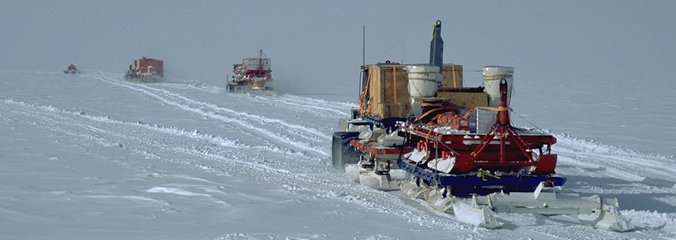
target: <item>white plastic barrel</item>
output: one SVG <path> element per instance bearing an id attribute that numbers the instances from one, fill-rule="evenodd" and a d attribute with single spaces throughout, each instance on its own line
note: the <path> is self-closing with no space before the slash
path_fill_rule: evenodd
<path id="1" fill-rule="evenodd" d="M 442 76 L 439 72 L 439 67 L 430 65 L 410 65 L 403 68 L 408 72 L 408 89 L 409 93 L 412 98 L 428 97 L 432 97 L 436 95 L 437 89 L 440 82 L 441 82 Z"/>
<path id="2" fill-rule="evenodd" d="M 500 83 L 501 79 L 505 79 L 508 85 L 507 98 L 507 104 L 509 105 L 513 88 L 513 84 L 514 80 L 513 77 L 514 69 L 513 67 L 495 66 L 483 66 L 482 69 L 482 74 L 484 83 L 485 91 L 489 96 L 489 106 L 500 106 Z"/>

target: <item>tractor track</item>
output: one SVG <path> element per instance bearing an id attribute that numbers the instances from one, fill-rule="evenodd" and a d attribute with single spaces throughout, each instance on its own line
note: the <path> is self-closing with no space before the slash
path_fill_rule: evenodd
<path id="1" fill-rule="evenodd" d="M 186 130 L 174 131 L 172 127 L 156 126 L 150 123 L 126 122 L 103 116 L 88 115 L 81 110 L 68 110 L 50 105 L 40 105 L 8 99 L 3 99 L 3 108 L 10 106 L 13 110 L 6 110 L 24 121 L 41 121 L 39 125 L 52 131 L 84 139 L 100 147 L 121 148 L 126 151 L 132 151 L 142 156 L 144 160 L 139 160 L 135 163 L 124 163 L 132 168 L 147 164 L 148 160 L 162 161 L 204 170 L 208 173 L 218 173 L 222 172 L 254 181 L 284 186 L 287 191 L 320 199 L 328 199 L 361 206 L 367 211 L 398 216 L 404 221 L 413 222 L 420 226 L 440 229 L 455 229 L 463 225 L 454 222 L 450 216 L 444 219 L 432 216 L 425 210 L 408 204 L 390 193 L 369 189 L 365 187 L 346 183 L 342 176 L 334 173 L 326 174 L 327 170 L 332 172 L 329 167 L 314 160 L 312 156 L 285 151 L 282 147 L 272 146 L 268 147 L 235 145 L 231 146 L 216 146 L 204 147 L 204 142 L 208 143 L 215 140 L 228 142 L 227 138 Z M 186 141 L 192 144 L 185 146 Z M 322 144 L 329 141 L 324 139 Z"/>
<path id="2" fill-rule="evenodd" d="M 280 120 L 267 118 L 256 115 L 238 112 L 231 109 L 216 106 L 216 105 L 190 99 L 178 94 L 170 92 L 166 90 L 121 81 L 113 78 L 94 77 L 103 82 L 122 87 L 141 93 L 165 104 L 176 107 L 188 112 L 220 121 L 227 124 L 235 124 L 239 127 L 263 139 L 274 142 L 275 145 L 284 146 L 288 148 L 303 151 L 323 157 L 329 156 L 326 152 L 316 149 L 319 147 L 312 144 L 319 139 L 328 139 L 329 137 L 324 135 L 313 129 L 305 129 L 301 126 L 294 124 L 290 124 Z M 274 129 L 269 131 L 268 127 Z"/>
<path id="3" fill-rule="evenodd" d="M 630 219 L 653 218 L 664 224 L 640 226 L 639 231 L 623 234 L 599 231 L 589 227 L 572 224 L 532 215 L 517 215 L 497 216 L 508 225 L 504 229 L 494 230 L 479 229 L 456 222 L 452 215 L 436 213 L 420 202 L 401 197 L 398 193 L 382 192 L 349 183 L 339 174 L 334 172 L 325 164 L 329 156 L 331 129 L 305 123 L 295 123 L 273 114 L 262 114 L 230 108 L 187 94 L 165 89 L 162 83 L 144 85 L 122 81 L 108 74 L 90 74 L 81 77 L 94 80 L 135 93 L 141 97 L 154 99 L 147 104 L 157 107 L 167 106 L 187 113 L 197 123 L 217 122 L 226 128 L 239 129 L 259 139 L 261 144 L 242 144 L 228 135 L 210 134 L 211 130 L 186 129 L 170 125 L 163 126 L 147 121 L 126 121 L 103 115 L 93 115 L 86 112 L 90 109 L 66 106 L 39 104 L 29 100 L 20 100 L 10 97 L 0 97 L 0 118 L 6 121 L 31 122 L 36 127 L 73 137 L 81 140 L 81 148 L 96 154 L 98 148 L 115 149 L 134 153 L 139 158 L 119 160 L 120 164 L 132 169 L 144 169 L 157 162 L 196 169 L 206 174 L 224 174 L 251 181 L 277 186 L 283 191 L 309 199 L 319 199 L 321 204 L 338 202 L 356 206 L 370 213 L 390 215 L 394 220 L 407 221 L 418 231 L 440 232 L 463 238 L 494 238 L 498 236 L 506 238 L 567 239 L 672 238 L 676 235 L 666 233 L 660 229 L 673 227 L 676 221 L 673 213 L 662 213 L 646 211 L 623 211 Z M 660 163 L 661 159 L 643 155 L 601 151 L 589 153 L 588 149 L 583 148 L 584 142 L 572 139 L 560 142 L 554 149 L 562 156 L 562 162 L 572 166 L 584 162 L 588 168 L 580 168 L 582 176 L 592 176 L 599 174 L 606 178 L 617 178 L 612 174 L 620 170 L 631 172 L 630 168 L 643 168 L 623 180 L 637 181 L 647 175 L 674 180 L 668 175 L 674 170 L 661 168 Z M 344 117 L 353 105 L 282 94 L 279 98 L 264 96 L 245 97 L 262 105 L 266 104 L 273 108 L 284 108 L 296 114 L 315 114 L 326 122 L 332 122 L 334 115 Z M 639 192 L 644 190 L 628 184 L 621 186 L 630 191 Z M 603 166 L 609 166 L 610 172 L 595 172 Z M 594 186 L 593 181 L 577 187 Z M 631 161 L 635 157 L 639 157 L 645 161 Z M 203 88 L 189 84 L 187 88 Z M 174 83 L 171 87 L 181 86 Z"/>
<path id="4" fill-rule="evenodd" d="M 259 182 L 282 185 L 287 191 L 311 196 L 315 198 L 332 199 L 363 206 L 367 211 L 397 215 L 405 219 L 412 217 L 422 225 L 423 222 L 433 227 L 449 228 L 458 225 L 449 219 L 441 221 L 387 193 L 348 184 L 335 178 L 327 178 L 325 173 L 311 174 L 316 172 L 329 170 L 326 166 L 314 164 L 303 167 L 299 164 L 278 164 L 273 161 L 260 162 L 256 159 L 270 159 L 274 156 L 290 154 L 286 159 L 299 159 L 297 154 L 285 152 L 275 148 L 252 147 L 230 143 L 225 137 L 215 137 L 186 130 L 180 130 L 143 123 L 125 122 L 102 116 L 93 116 L 74 110 L 67 110 L 52 106 L 39 105 L 2 98 L 0 107 L 5 113 L 4 118 L 12 118 L 18 121 L 27 121 L 51 131 L 75 137 L 105 148 L 120 148 L 126 151 L 131 151 L 143 156 L 143 160 L 123 163 L 130 168 L 147 165 L 149 160 L 161 161 L 201 169 L 211 174 L 224 172 L 230 175 L 237 176 Z M 207 148 L 195 146 L 202 146 L 201 142 L 212 142 L 222 140 L 226 143 Z M 193 146 L 183 146 L 186 141 L 191 142 Z M 177 138 L 185 139 L 178 142 Z"/>

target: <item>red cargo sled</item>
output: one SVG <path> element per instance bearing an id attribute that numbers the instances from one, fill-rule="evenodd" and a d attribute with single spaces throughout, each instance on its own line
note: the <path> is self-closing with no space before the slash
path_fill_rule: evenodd
<path id="1" fill-rule="evenodd" d="M 125 79 L 133 81 L 138 81 L 151 82 L 164 77 L 164 73 L 163 62 L 162 60 L 144 57 L 139 59 L 133 60 L 125 76 Z"/>

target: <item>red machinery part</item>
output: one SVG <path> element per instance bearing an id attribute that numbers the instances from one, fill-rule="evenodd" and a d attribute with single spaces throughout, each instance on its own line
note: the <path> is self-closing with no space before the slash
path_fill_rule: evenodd
<path id="1" fill-rule="evenodd" d="M 491 109 L 497 112 L 496 121 L 488 134 L 482 136 L 462 134 L 440 134 L 425 126 L 412 126 L 407 132 L 411 134 L 411 141 L 429 143 L 430 148 L 427 148 L 430 159 L 438 158 L 437 154 L 447 151 L 454 153 L 456 158 L 452 173 L 461 174 L 480 169 L 496 171 L 518 171 L 522 169 L 529 169 L 535 174 L 553 174 L 556 166 L 557 155 L 549 153 L 551 145 L 557 141 L 552 135 L 528 135 L 520 136 L 511 125 L 509 117 L 509 110 L 506 99 L 507 91 L 507 82 L 503 80 L 500 85 L 501 97 L 500 107 Z M 461 120 L 467 118 L 453 113 L 442 113 L 437 119 L 437 123 L 450 124 L 451 128 L 458 129 Z M 535 154 L 535 149 L 540 151 L 539 156 Z M 546 149 L 543 154 L 542 148 Z"/>

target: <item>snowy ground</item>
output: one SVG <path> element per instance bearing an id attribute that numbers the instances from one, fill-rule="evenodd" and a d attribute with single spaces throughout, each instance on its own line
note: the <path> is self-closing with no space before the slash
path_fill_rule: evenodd
<path id="1" fill-rule="evenodd" d="M 558 172 L 569 179 L 564 191 L 618 197 L 621 211 L 637 229 L 627 233 L 607 232 L 572 223 L 566 219 L 529 215 L 499 214 L 499 220 L 506 223 L 502 229 L 487 230 L 458 223 L 452 215 L 436 213 L 420 201 L 407 199 L 394 192 L 382 192 L 349 183 L 330 167 L 330 137 L 338 118 L 347 117 L 353 103 L 290 95 L 260 96 L 226 94 L 220 86 L 212 86 L 197 82 L 166 82 L 143 84 L 125 82 L 118 73 L 90 73 L 78 75 L 65 75 L 59 72 L 26 72 L 0 71 L 0 183 L 0 232 L 3 239 L 426 239 L 434 238 L 493 239 L 676 239 L 676 171 L 674 158 L 636 152 L 560 134 L 554 150 L 560 154 Z"/>

